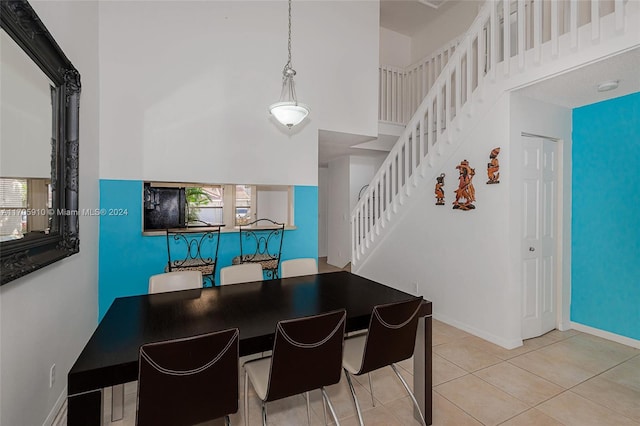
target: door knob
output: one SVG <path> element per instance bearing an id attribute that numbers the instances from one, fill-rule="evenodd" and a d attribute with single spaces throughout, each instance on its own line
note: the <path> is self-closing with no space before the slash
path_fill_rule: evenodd
<path id="1" fill-rule="evenodd" d="M 535 250 L 535 248 L 533 247 L 529 247 L 529 251 L 532 252 L 536 251 Z"/>

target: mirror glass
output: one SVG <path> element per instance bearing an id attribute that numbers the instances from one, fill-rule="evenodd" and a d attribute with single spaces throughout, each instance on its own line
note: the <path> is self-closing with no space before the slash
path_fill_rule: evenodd
<path id="1" fill-rule="evenodd" d="M 11 38 L 3 29 L 0 33 L 0 66 L 2 70 L 0 77 L 0 115 L 2 122 L 0 129 L 0 242 L 23 238 L 30 235 L 49 234 L 53 223 L 53 208 L 51 186 L 52 167 L 55 167 L 55 143 L 54 132 L 55 118 L 53 114 L 52 102 L 55 98 L 55 86 L 43 72 Z"/>
<path id="2" fill-rule="evenodd" d="M 81 85 L 79 72 L 68 59 L 27 0 L 1 0 L 0 5 L 0 59 L 1 63 L 0 90 L 0 285 L 4 285 L 25 275 L 79 252 L 78 190 L 79 186 L 79 114 Z"/>

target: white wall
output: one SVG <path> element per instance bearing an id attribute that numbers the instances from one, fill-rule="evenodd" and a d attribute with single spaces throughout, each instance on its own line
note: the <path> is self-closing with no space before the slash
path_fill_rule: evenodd
<path id="1" fill-rule="evenodd" d="M 468 131 L 472 137 L 465 141 L 436 174 L 445 173 L 445 206 L 436 206 L 433 190 L 421 190 L 411 196 L 411 204 L 403 216 L 395 216 L 393 227 L 360 267 L 359 274 L 411 293 L 419 293 L 432 302 L 435 317 L 505 347 L 514 347 L 521 344 L 517 284 L 512 281 L 512 260 L 510 256 L 510 222 L 511 166 L 505 159 L 510 159 L 509 96 L 504 94 L 475 128 Z M 454 192 L 458 185 L 458 171 L 454 168 L 465 158 L 475 170 L 476 209 L 468 211 L 453 210 Z M 486 168 L 490 151 L 496 147 L 501 147 L 501 183 L 497 185 L 486 185 Z"/>
<path id="2" fill-rule="evenodd" d="M 369 183 L 386 157 L 386 152 L 374 157 L 350 156 L 343 156 L 329 163 L 326 196 L 328 225 L 327 262 L 333 266 L 343 267 L 351 261 L 351 212 L 357 203 L 359 191 Z"/>
<path id="3" fill-rule="evenodd" d="M 57 403 L 61 404 L 66 396 L 66 375 L 95 328 L 97 315 L 97 277 L 98 217 L 80 217 L 80 253 L 0 287 L 0 422 L 3 426 L 26 425 L 40 425 L 51 420 Z M 98 10 L 96 2 L 45 2 L 33 1 L 32 5 L 65 53 L 81 73 L 82 83 L 80 122 L 80 208 L 98 208 L 98 68 L 97 45 Z M 56 363 L 56 383 L 49 389 L 49 368 Z"/>
<path id="4" fill-rule="evenodd" d="M 328 234 L 327 245 L 328 249 L 327 262 L 332 265 L 342 268 L 349 263 L 351 255 L 350 194 L 349 181 L 350 183 L 349 159 L 348 155 L 332 161 L 328 164 L 328 185 L 326 194 L 327 200 L 327 214 Z"/>
<path id="5" fill-rule="evenodd" d="M 287 58 L 287 3 L 282 1 L 207 1 L 203 2 L 149 1 L 145 2 L 100 2 L 100 120 L 100 153 L 101 179 L 145 179 L 206 182 L 250 182 L 258 184 L 284 184 L 317 185 L 317 144 L 319 128 L 355 134 L 375 135 L 377 131 L 377 78 L 379 35 L 379 7 L 377 2 L 343 1 L 294 1 L 292 11 L 292 56 L 299 100 L 311 106 L 310 120 L 292 133 L 271 122 L 266 108 L 280 96 L 282 70 Z"/>
<path id="6" fill-rule="evenodd" d="M 513 143 L 508 161 L 512 163 L 512 173 L 509 179 L 515 183 L 520 182 L 522 178 L 520 173 L 522 132 L 559 139 L 559 164 L 562 164 L 562 172 L 559 187 L 560 197 L 562 201 L 562 209 L 558 212 L 562 217 L 562 226 L 559 230 L 563 244 L 558 253 L 560 262 L 562 266 L 562 285 L 557 296 L 559 317 L 558 322 L 560 329 L 568 329 L 570 320 L 571 274 L 571 154 L 572 109 L 562 107 L 531 99 L 514 93 L 511 97 L 510 138 Z M 511 219 L 511 243 L 513 247 L 520 247 L 522 231 L 519 218 L 523 218 L 521 186 L 514 183 L 511 187 L 510 203 Z M 521 260 L 519 250 L 513 250 L 511 254 L 514 265 L 519 264 Z M 513 268 L 512 282 L 519 282 L 521 278 L 520 268 Z M 503 161 L 507 161 L 507 157 L 503 157 Z"/>
<path id="7" fill-rule="evenodd" d="M 423 28 L 414 34 L 412 38 L 411 51 L 411 63 L 415 62 L 429 55 L 449 41 L 466 32 L 477 15 L 481 2 L 465 0 L 455 3 L 445 10 L 437 19 L 430 22 Z"/>
<path id="8" fill-rule="evenodd" d="M 257 190 L 257 210 L 259 218 L 268 218 L 276 222 L 285 223 L 290 223 L 288 216 L 289 212 L 289 191 L 288 187 L 275 187 L 263 188 Z"/>
<path id="9" fill-rule="evenodd" d="M 349 197 L 349 213 L 356 207 L 359 193 L 366 184 L 367 186 L 389 153 L 381 152 L 379 156 L 372 157 L 350 156 Z"/>
<path id="10" fill-rule="evenodd" d="M 561 252 L 563 285 L 558 295 L 559 305 L 562 315 L 558 320 L 561 329 L 568 327 L 570 295 L 571 127 L 571 110 L 537 101 L 515 94 L 504 93 L 479 124 L 466 134 L 473 135 L 463 142 L 439 173 L 445 172 L 445 206 L 436 206 L 432 190 L 411 197 L 417 197 L 404 216 L 400 216 L 382 242 L 359 269 L 360 274 L 408 292 L 421 294 L 433 303 L 435 317 L 505 347 L 515 347 L 521 343 L 521 314 L 522 281 L 521 264 L 522 206 L 520 174 L 522 132 L 561 139 L 562 184 L 560 197 L 563 201 L 561 234 L 564 241 Z M 475 169 L 476 210 L 464 212 L 452 209 L 458 174 L 454 166 L 466 158 Z M 486 167 L 491 149 L 500 147 L 500 185 L 486 185 Z"/>
<path id="11" fill-rule="evenodd" d="M 5 31 L 1 31 L 0 36 L 1 43 L 0 56 L 1 73 L 0 92 L 0 114 L 2 121 L 0 128 L 0 177 L 11 177 L 50 178 L 52 108 L 51 103 L 50 80 Z"/>
<path id="12" fill-rule="evenodd" d="M 411 37 L 407 36 L 385 28 L 380 27 L 380 46 L 379 48 L 380 64 L 383 65 L 399 67 L 403 68 L 411 64 Z"/>

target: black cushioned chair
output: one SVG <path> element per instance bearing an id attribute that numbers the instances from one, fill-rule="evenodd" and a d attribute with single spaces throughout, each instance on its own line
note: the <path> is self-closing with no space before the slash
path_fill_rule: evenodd
<path id="1" fill-rule="evenodd" d="M 406 382 L 399 373 L 395 364 L 413 356 L 415 345 L 420 306 L 422 302 L 421 297 L 412 300 L 390 304 L 375 306 L 372 312 L 368 331 L 365 335 L 361 335 L 345 340 L 343 366 L 355 405 L 360 425 L 364 424 L 362 416 L 350 375 L 362 375 L 386 366 L 390 366 L 398 377 L 409 394 L 422 419 L 422 423 L 426 424 L 415 397 Z M 373 390 L 369 376 L 370 390 L 373 402 Z"/>
<path id="2" fill-rule="evenodd" d="M 272 401 L 299 394 L 305 393 L 307 404 L 307 413 L 310 423 L 309 391 L 320 388 L 324 403 L 328 405 L 335 422 L 339 425 L 335 412 L 324 387 L 340 382 L 346 310 L 341 310 L 297 319 L 281 321 L 277 324 L 272 356 L 244 363 L 245 375 L 245 425 L 248 425 L 249 412 L 248 407 L 248 387 L 250 381 L 262 403 L 262 414 L 263 426 L 267 424 L 266 403 Z"/>
<path id="3" fill-rule="evenodd" d="M 137 406 L 136 424 L 142 426 L 184 426 L 197 424 L 225 416 L 226 425 L 230 424 L 228 415 L 238 411 L 238 371 L 239 355 L 238 350 L 239 332 L 237 328 L 185 338 L 146 344 L 141 347 L 139 353 L 138 399 Z"/>

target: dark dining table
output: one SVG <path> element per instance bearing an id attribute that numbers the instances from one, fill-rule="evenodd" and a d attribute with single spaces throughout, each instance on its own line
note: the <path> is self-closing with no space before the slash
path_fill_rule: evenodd
<path id="1" fill-rule="evenodd" d="M 102 425 L 103 388 L 137 380 L 139 347 L 146 343 L 195 335 L 235 327 L 240 331 L 239 351 L 241 356 L 267 351 L 272 348 L 276 324 L 281 320 L 317 314 L 343 308 L 347 311 L 346 332 L 367 329 L 372 309 L 375 305 L 407 300 L 415 296 L 345 271 L 173 292 L 116 298 L 68 373 L 68 426 Z M 432 423 L 432 401 L 431 302 L 423 300 L 414 357 L 414 392 L 428 425 Z"/>

